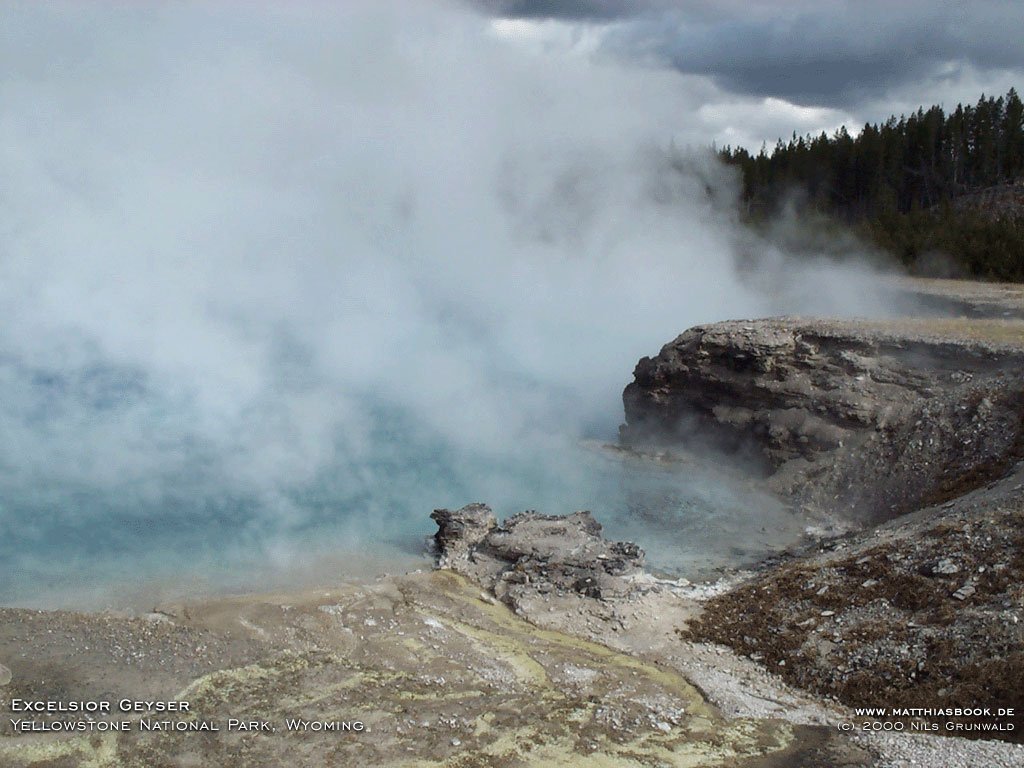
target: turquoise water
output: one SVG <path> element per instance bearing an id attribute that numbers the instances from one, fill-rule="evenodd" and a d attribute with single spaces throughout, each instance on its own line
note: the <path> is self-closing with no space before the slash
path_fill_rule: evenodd
<path id="1" fill-rule="evenodd" d="M 600 442 L 549 436 L 490 456 L 411 436 L 394 420 L 378 432 L 379 443 L 357 458 L 340 455 L 305 482 L 268 495 L 240 493 L 218 482 L 217 463 L 192 456 L 171 473 L 99 488 L 53 475 L 49 486 L 4 488 L 2 514 L 0 604 L 48 607 L 136 607 L 163 600 L 230 592 L 299 587 L 429 566 L 424 542 L 435 529 L 428 516 L 433 508 L 484 500 L 502 517 L 527 509 L 554 514 L 589 508 L 604 525 L 607 537 L 635 540 L 646 550 L 652 570 L 697 579 L 719 566 L 745 562 L 798 537 L 802 521 L 737 478 L 708 466 L 661 465 L 602 447 Z"/>

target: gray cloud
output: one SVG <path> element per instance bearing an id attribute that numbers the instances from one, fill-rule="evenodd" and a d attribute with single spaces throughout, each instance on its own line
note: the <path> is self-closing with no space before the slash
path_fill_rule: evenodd
<path id="1" fill-rule="evenodd" d="M 634 16 L 652 8 L 665 8 L 669 3 L 652 0 L 562 0 L 475 0 L 474 4 L 495 15 L 510 18 L 566 19 L 603 20 Z"/>
<path id="2" fill-rule="evenodd" d="M 996 1 L 936 3 L 926 0 L 910 0 L 900 3 L 839 1 L 814 2 L 772 0 L 760 3 L 709 2 L 659 3 L 653 2 L 579 3 L 553 2 L 489 3 L 507 14 L 608 23 L 603 47 L 620 55 L 712 77 L 725 88 L 740 93 L 783 98 L 797 103 L 848 107 L 878 99 L 888 91 L 916 81 L 934 81 L 958 67 L 981 71 L 1024 70 L 1024 48 L 1019 44 L 1024 12 L 1018 3 Z"/>

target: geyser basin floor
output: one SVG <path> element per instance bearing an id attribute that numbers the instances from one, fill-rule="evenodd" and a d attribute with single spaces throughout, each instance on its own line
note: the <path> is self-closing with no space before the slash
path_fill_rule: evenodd
<path id="1" fill-rule="evenodd" d="M 96 763 L 126 765 L 139 758 L 168 765 L 268 766 L 285 764 L 438 766 L 460 764 L 553 766 L 581 762 L 600 766 L 746 764 L 745 758 L 764 757 L 758 766 L 786 765 L 795 727 L 777 720 L 724 720 L 678 672 L 559 632 L 538 629 L 481 596 L 479 588 L 449 573 L 429 573 L 325 592 L 224 600 L 170 610 L 174 616 L 137 619 L 0 610 L 0 658 L 10 659 L 14 677 L 3 696 L 106 700 L 177 697 L 191 704 L 191 717 L 221 725 L 220 733 L 130 732 L 115 734 L 0 738 L 0 763 L 15 768 L 45 759 L 72 766 Z M 287 729 L 287 719 L 363 722 L 364 732 L 314 733 Z M 261 736 L 226 730 L 227 718 L 267 721 L 275 730 Z M 35 649 L 32 660 L 19 654 L 27 646 Z M 178 720 L 176 713 L 149 719 Z"/>

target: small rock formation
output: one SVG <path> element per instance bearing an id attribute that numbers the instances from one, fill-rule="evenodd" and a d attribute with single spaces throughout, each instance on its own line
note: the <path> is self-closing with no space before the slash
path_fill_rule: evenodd
<path id="1" fill-rule="evenodd" d="M 5 665 L 0 664 L 0 687 L 5 686 L 11 682 L 12 678 L 12 674 L 10 670 Z"/>
<path id="2" fill-rule="evenodd" d="M 435 543 L 439 556 L 438 567 L 458 571 L 470 563 L 473 551 L 497 525 L 497 519 L 487 505 L 473 502 L 457 510 L 435 509 L 430 517 L 438 524 L 439 529 L 435 536 Z"/>
<path id="3" fill-rule="evenodd" d="M 602 527 L 587 510 L 564 516 L 544 516 L 531 511 L 517 514 L 499 525 L 491 509 L 486 504 L 470 504 L 457 510 L 437 509 L 430 515 L 440 528 L 435 536 L 439 568 L 449 569 L 471 578 L 491 590 L 500 599 L 515 608 L 525 597 L 551 593 L 574 593 L 588 598 L 605 599 L 627 595 L 633 586 L 630 577 L 642 574 L 644 554 L 636 544 L 629 542 L 609 542 L 601 536 Z"/>
<path id="4" fill-rule="evenodd" d="M 656 357 L 641 359 L 623 396 L 627 424 L 622 427 L 623 442 L 632 446 L 706 440 L 727 451 L 745 452 L 764 468 L 774 490 L 805 505 L 874 523 L 929 504 L 939 503 L 1002 476 L 1024 453 L 1024 335 L 996 321 L 960 327 L 955 320 L 882 323 L 774 318 L 754 321 L 730 321 L 690 329 L 665 346 Z"/>

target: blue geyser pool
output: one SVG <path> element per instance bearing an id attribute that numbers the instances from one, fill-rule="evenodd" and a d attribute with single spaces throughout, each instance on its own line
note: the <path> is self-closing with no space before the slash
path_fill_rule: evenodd
<path id="1" fill-rule="evenodd" d="M 651 569 L 680 576 L 701 577 L 717 566 L 738 564 L 792 541 L 800 535 L 802 520 L 750 486 L 710 466 L 662 465 L 601 447 L 600 442 L 549 436 L 509 447 L 499 453 L 468 450 L 425 438 L 399 419 L 381 417 L 375 435 L 357 458 L 340 454 L 320 468 L 305 482 L 249 494 L 219 480 L 220 464 L 196 447 L 171 471 L 97 485 L 91 479 L 52 475 L 49 484 L 19 486 L 11 481 L 0 492 L 0 604 L 40 607 L 147 607 L 147 603 L 234 591 L 252 591 L 309 586 L 428 566 L 423 542 L 435 530 L 428 513 L 434 508 L 485 500 L 501 517 L 527 509 L 554 514 L 589 508 L 604 525 L 607 537 L 635 540 L 647 551 Z"/>

